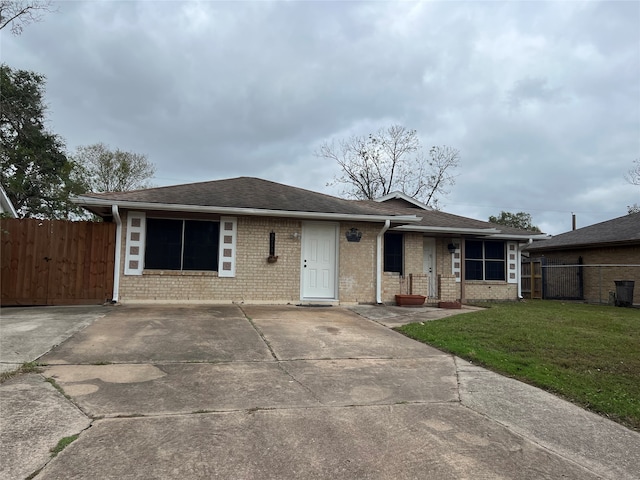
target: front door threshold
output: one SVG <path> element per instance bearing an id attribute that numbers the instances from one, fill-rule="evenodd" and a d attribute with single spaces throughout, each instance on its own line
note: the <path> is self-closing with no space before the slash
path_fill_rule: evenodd
<path id="1" fill-rule="evenodd" d="M 298 305 L 299 306 L 304 306 L 308 307 L 317 306 L 322 307 L 335 306 L 339 306 L 339 300 L 331 299 L 333 300 L 323 299 L 302 299 Z"/>

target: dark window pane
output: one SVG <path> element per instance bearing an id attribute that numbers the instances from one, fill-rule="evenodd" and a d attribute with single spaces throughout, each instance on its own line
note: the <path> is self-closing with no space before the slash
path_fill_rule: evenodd
<path id="1" fill-rule="evenodd" d="M 485 259 L 496 259 L 505 260 L 505 246 L 504 242 L 496 241 L 485 241 Z"/>
<path id="2" fill-rule="evenodd" d="M 181 255 L 182 221 L 178 220 L 158 219 L 148 218 L 146 230 L 145 269 L 155 269 L 180 270 L 181 266 Z"/>
<path id="3" fill-rule="evenodd" d="M 475 241 L 467 240 L 465 243 L 465 257 L 468 259 L 483 259 L 483 254 L 482 250 L 483 242 L 481 241 Z"/>
<path id="4" fill-rule="evenodd" d="M 402 274 L 403 272 L 403 234 L 391 234 L 387 233 L 384 237 L 384 272 L 396 272 Z"/>
<path id="5" fill-rule="evenodd" d="M 505 262 L 501 261 L 487 261 L 485 265 L 485 280 L 498 280 L 505 281 Z"/>
<path id="6" fill-rule="evenodd" d="M 468 260 L 468 258 L 465 262 L 465 280 L 483 280 L 483 262 L 478 260 Z"/>
<path id="7" fill-rule="evenodd" d="M 215 222 L 186 220 L 185 223 L 183 270 L 202 270 L 217 271 L 218 263 L 218 255 L 219 223 Z"/>

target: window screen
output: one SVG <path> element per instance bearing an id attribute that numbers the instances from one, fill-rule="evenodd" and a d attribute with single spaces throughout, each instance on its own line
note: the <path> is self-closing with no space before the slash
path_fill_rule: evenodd
<path id="1" fill-rule="evenodd" d="M 183 270 L 206 270 L 217 271 L 218 252 L 219 223 L 200 221 L 185 221 L 184 238 Z"/>
<path id="2" fill-rule="evenodd" d="M 183 223 L 181 220 L 157 219 L 148 218 L 147 223 L 146 243 L 145 256 L 145 269 L 154 269 L 181 270 L 182 233 Z"/>
<path id="3" fill-rule="evenodd" d="M 384 272 L 395 272 L 403 274 L 403 235 L 395 233 L 385 233 L 384 240 Z"/>
<path id="4" fill-rule="evenodd" d="M 493 280 L 504 281 L 506 277 L 505 247 L 505 243 L 501 241 L 482 241 L 468 240 L 465 244 L 465 280 Z"/>
<path id="5" fill-rule="evenodd" d="M 145 260 L 145 269 L 184 270 L 197 270 L 218 271 L 218 254 L 219 222 L 187 220 L 158 219 L 147 218 L 147 225 Z"/>

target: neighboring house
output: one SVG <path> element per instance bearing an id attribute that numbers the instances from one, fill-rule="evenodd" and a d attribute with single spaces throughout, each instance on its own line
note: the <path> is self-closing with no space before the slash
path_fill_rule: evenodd
<path id="1" fill-rule="evenodd" d="M 514 300 L 519 297 L 520 255 L 523 248 L 541 234 L 501 226 L 433 210 L 403 194 L 392 194 L 376 201 L 348 200 L 255 178 L 240 178 L 116 193 L 85 194 L 73 201 L 104 219 L 117 223 L 116 265 L 113 300 L 124 302 L 163 301 L 331 304 L 380 303 L 393 302 L 397 293 L 421 294 L 429 297 L 429 302 L 491 299 Z"/>
<path id="2" fill-rule="evenodd" d="M 631 280 L 635 282 L 633 303 L 640 304 L 640 213 L 635 213 L 564 233 L 536 243 L 526 249 L 532 259 L 542 259 L 544 265 L 551 265 L 547 270 L 562 271 L 562 265 L 573 265 L 581 283 L 582 300 L 594 303 L 608 303 L 609 293 L 617 291 L 615 281 Z M 564 271 L 570 271 L 568 266 Z"/>
<path id="3" fill-rule="evenodd" d="M 3 187 L 0 184 L 0 215 L 5 216 L 12 218 L 17 218 L 18 216 L 16 211 L 11 201 L 7 195 Z"/>

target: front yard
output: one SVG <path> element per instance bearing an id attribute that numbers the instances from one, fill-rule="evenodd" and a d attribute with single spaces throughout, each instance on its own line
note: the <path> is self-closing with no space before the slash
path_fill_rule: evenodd
<path id="1" fill-rule="evenodd" d="M 486 310 L 429 322 L 411 324 L 397 329 L 410 337 L 429 344 L 497 372 L 523 381 L 547 390 L 629 427 L 640 430 L 640 309 L 621 308 L 565 302 L 535 300 L 527 302 L 491 304 Z"/>

